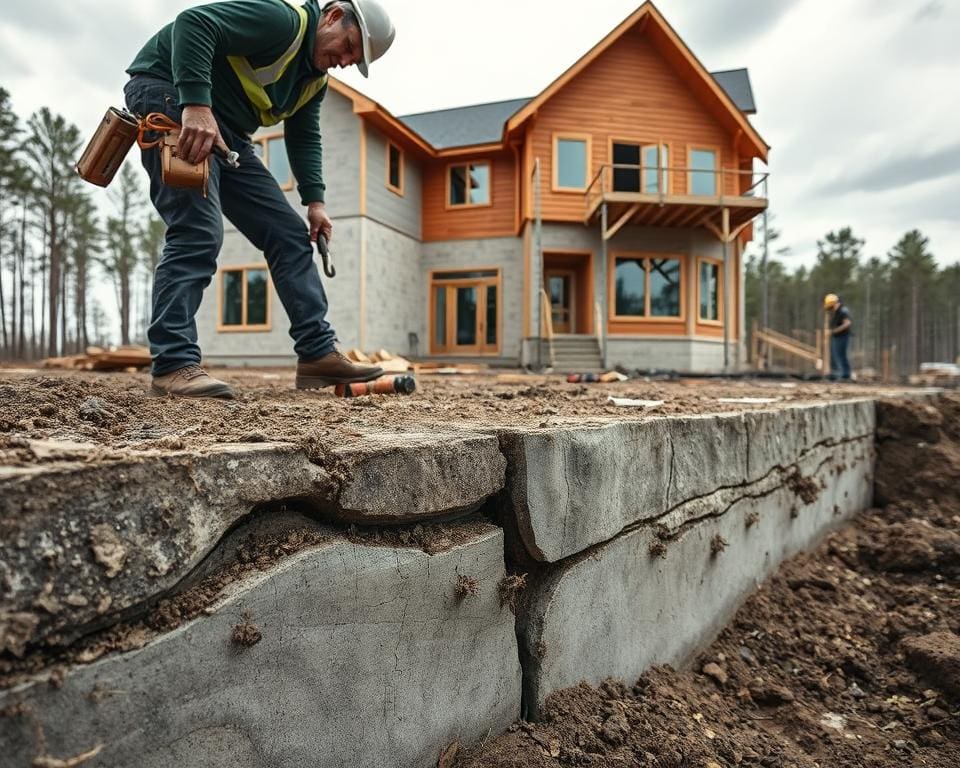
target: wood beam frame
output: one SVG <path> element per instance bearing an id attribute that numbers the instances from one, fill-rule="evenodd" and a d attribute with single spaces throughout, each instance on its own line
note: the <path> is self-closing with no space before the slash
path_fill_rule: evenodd
<path id="1" fill-rule="evenodd" d="M 628 208 L 617 220 L 615 223 L 603 232 L 603 236 L 604 240 L 608 240 L 612 238 L 629 220 L 639 210 L 640 204 L 636 203 Z"/>

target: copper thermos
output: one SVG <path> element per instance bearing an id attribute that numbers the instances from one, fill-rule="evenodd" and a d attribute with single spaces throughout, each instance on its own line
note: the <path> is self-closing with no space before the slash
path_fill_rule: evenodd
<path id="1" fill-rule="evenodd" d="M 124 110 L 111 107 L 107 111 L 87 145 L 75 168 L 83 180 L 102 187 L 108 186 L 136 140 L 140 123 L 136 116 Z"/>

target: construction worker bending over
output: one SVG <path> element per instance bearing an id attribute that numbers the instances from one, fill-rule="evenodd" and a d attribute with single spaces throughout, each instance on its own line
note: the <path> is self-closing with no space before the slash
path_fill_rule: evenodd
<path id="1" fill-rule="evenodd" d="M 850 380 L 852 375 L 848 355 L 849 340 L 852 333 L 852 316 L 837 294 L 828 294 L 824 300 L 824 308 L 830 312 L 829 327 L 831 331 L 830 370 L 830 380 Z"/>
<path id="2" fill-rule="evenodd" d="M 329 304 L 313 258 L 312 244 L 319 235 L 330 239 L 333 225 L 325 210 L 319 115 L 330 69 L 356 65 L 366 77 L 369 65 L 385 53 L 394 40 L 394 26 L 377 0 L 339 0 L 320 7 L 317 0 L 295 7 L 282 0 L 229 0 L 186 10 L 148 41 L 127 70 L 131 77 L 124 89 L 128 109 L 141 116 L 160 111 L 182 125 L 176 153 L 193 164 L 203 162 L 215 147 L 239 152 L 239 168 L 230 167 L 220 157 L 211 155 L 207 198 L 196 190 L 172 188 L 161 183 L 161 153 L 143 149 L 142 162 L 150 176 L 152 202 L 167 226 L 166 241 L 154 280 L 152 314 L 148 335 L 152 355 L 153 393 L 199 397 L 233 397 L 232 388 L 201 370 L 195 318 L 204 290 L 212 278 L 223 239 L 222 214 L 264 254 L 277 292 L 289 318 L 297 356 L 296 387 L 307 388 L 373 380 L 383 373 L 378 366 L 356 365 L 334 349 L 335 332 L 325 318 Z M 284 122 L 285 144 L 309 227 L 292 207 L 272 175 L 256 155 L 249 137 L 258 127 Z"/>

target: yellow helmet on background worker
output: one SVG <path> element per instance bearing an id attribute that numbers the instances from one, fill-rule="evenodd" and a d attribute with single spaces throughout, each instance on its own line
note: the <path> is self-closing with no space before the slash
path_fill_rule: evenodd
<path id="1" fill-rule="evenodd" d="M 357 67 L 364 77 L 368 77 L 368 69 L 370 64 L 385 54 L 393 42 L 395 35 L 395 28 L 386 11 L 377 0 L 347 0 L 354 10 L 360 25 L 363 54 L 363 60 L 357 63 Z"/>
<path id="2" fill-rule="evenodd" d="M 840 301 L 839 297 L 835 294 L 831 293 L 825 296 L 823 304 L 825 309 L 831 309 L 839 303 Z"/>

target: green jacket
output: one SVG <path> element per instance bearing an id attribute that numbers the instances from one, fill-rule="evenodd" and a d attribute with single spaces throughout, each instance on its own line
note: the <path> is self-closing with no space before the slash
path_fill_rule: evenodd
<path id="1" fill-rule="evenodd" d="M 221 121 L 234 132 L 249 136 L 262 124 L 259 114 L 248 99 L 239 80 L 226 56 L 244 56 L 254 68 L 268 66 L 281 57 L 296 36 L 300 23 L 297 11 L 283 0 L 228 0 L 186 10 L 149 40 L 126 70 L 128 74 L 145 74 L 171 81 L 177 88 L 181 105 L 194 104 L 211 106 Z M 322 175 L 322 148 L 319 124 L 320 105 L 326 92 L 326 86 L 284 122 L 285 142 L 290 163 L 303 204 L 323 200 L 325 188 Z M 305 81 L 320 78 L 324 73 L 314 67 L 312 60 L 315 34 L 321 11 L 317 0 L 308 0 L 303 6 L 308 16 L 306 35 L 294 59 L 277 82 L 265 87 L 278 113 L 284 113 L 295 106 Z"/>

